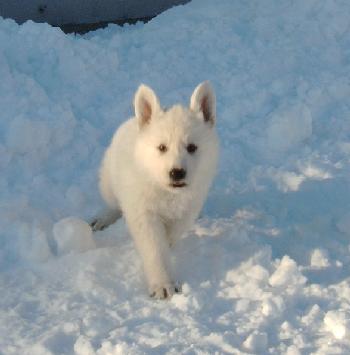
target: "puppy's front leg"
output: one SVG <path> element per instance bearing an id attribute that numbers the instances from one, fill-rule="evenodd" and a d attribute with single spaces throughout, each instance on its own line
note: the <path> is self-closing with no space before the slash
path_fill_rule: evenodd
<path id="1" fill-rule="evenodd" d="M 125 216 L 131 233 L 133 237 L 139 253 L 142 259 L 151 297 L 162 299 L 169 298 L 175 293 L 179 291 L 172 281 L 170 274 L 170 254 L 168 242 L 166 236 L 166 229 L 160 218 L 151 213 L 144 213 L 140 216 Z"/>

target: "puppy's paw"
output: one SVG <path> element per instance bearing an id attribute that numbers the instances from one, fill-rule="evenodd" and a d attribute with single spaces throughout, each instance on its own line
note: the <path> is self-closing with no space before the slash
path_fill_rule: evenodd
<path id="1" fill-rule="evenodd" d="M 181 285 L 173 284 L 175 283 L 170 283 L 162 285 L 157 285 L 150 288 L 150 297 L 156 299 L 169 299 L 176 293 L 181 293 Z"/>
<path id="2" fill-rule="evenodd" d="M 96 218 L 89 223 L 91 228 L 93 232 L 97 231 L 101 231 L 105 229 L 109 225 L 105 219 L 101 218 Z"/>
<path id="3" fill-rule="evenodd" d="M 110 225 L 117 221 L 121 216 L 121 211 L 117 210 L 110 210 L 101 215 L 96 217 L 89 223 L 91 228 L 92 228 L 93 232 L 100 231 L 104 230 L 106 228 Z"/>

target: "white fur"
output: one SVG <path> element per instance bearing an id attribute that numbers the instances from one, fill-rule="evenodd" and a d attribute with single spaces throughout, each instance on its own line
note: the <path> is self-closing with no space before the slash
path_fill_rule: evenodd
<path id="1" fill-rule="evenodd" d="M 209 82 L 204 82 L 196 88 L 191 98 L 189 109 L 177 104 L 168 110 L 163 110 L 155 93 L 147 86 L 141 85 L 134 96 L 135 116 L 127 121 L 118 128 L 105 154 L 100 171 L 100 191 L 110 209 L 107 216 L 97 221 L 99 225 L 96 229 L 102 228 L 115 220 L 122 211 L 143 262 L 145 273 L 151 294 L 158 298 L 170 297 L 176 290 L 171 274 L 169 247 L 187 231 L 199 214 L 216 170 L 218 151 L 218 141 L 214 126 L 215 120 L 215 96 Z M 172 187 L 169 173 L 172 168 L 181 168 L 187 170 L 184 181 L 187 185 L 183 187 Z M 191 142 L 199 147 L 195 153 L 189 154 L 186 148 Z M 168 151 L 161 153 L 158 148 L 162 144 L 166 145 Z"/>

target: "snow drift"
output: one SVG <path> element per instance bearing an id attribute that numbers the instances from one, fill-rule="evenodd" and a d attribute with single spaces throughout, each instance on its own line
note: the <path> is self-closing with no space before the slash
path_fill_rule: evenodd
<path id="1" fill-rule="evenodd" d="M 0 219 L 2 227 L 0 234 L 0 352 L 7 354 L 135 354 L 153 353 L 184 354 L 203 353 L 344 354 L 350 352 L 350 278 L 350 223 L 350 76 L 350 4 L 345 1 L 217 1 L 196 1 L 170 10 L 146 24 L 120 27 L 113 26 L 82 36 L 67 35 L 47 25 L 28 22 L 20 26 L 9 20 L 0 20 Z M 97 191 L 97 170 L 103 152 L 117 126 L 132 114 L 131 98 L 140 81 L 151 85 L 166 105 L 179 101 L 185 103 L 197 83 L 209 79 L 217 92 L 218 124 L 222 152 L 219 173 L 201 217 L 188 236 L 173 250 L 184 292 L 168 302 L 154 302 L 148 298 L 140 273 L 140 262 L 122 221 L 103 232 L 91 234 L 85 222 L 103 206 Z"/>

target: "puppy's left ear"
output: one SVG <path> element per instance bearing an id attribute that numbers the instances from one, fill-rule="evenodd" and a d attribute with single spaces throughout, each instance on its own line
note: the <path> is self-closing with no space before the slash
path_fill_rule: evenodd
<path id="1" fill-rule="evenodd" d="M 216 100 L 214 91 L 209 81 L 205 81 L 197 86 L 193 93 L 191 97 L 190 104 L 190 109 L 197 112 L 202 112 L 204 121 L 214 126 L 216 119 Z"/>

